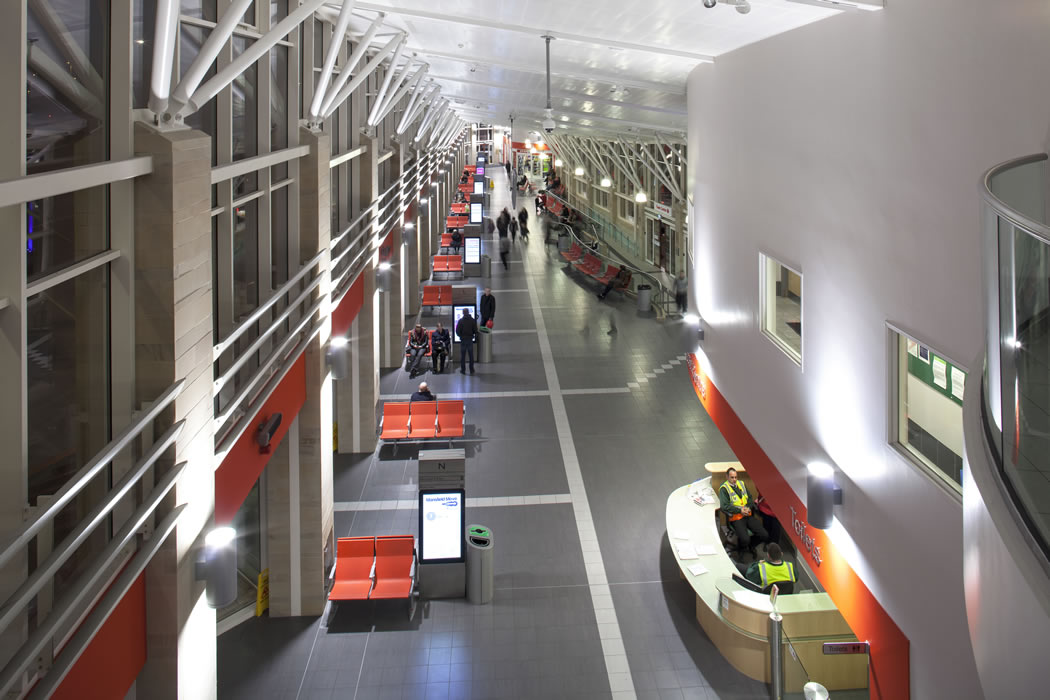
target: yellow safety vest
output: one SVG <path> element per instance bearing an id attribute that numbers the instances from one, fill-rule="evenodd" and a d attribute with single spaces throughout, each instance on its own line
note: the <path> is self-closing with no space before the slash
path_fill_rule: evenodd
<path id="1" fill-rule="evenodd" d="M 793 568 L 793 564 L 789 562 L 783 562 L 779 565 L 773 564 L 767 561 L 761 561 L 759 564 L 759 571 L 761 579 L 761 584 L 764 589 L 771 584 L 784 581 L 796 581 L 795 573 Z"/>
<path id="2" fill-rule="evenodd" d="M 742 493 L 738 493 L 736 489 L 732 487 L 728 481 L 724 481 L 720 488 L 726 490 L 729 496 L 731 505 L 742 508 L 747 507 L 749 502 L 746 487 L 740 486 Z M 735 514 L 726 514 L 731 522 L 738 520 L 745 516 L 741 513 Z"/>

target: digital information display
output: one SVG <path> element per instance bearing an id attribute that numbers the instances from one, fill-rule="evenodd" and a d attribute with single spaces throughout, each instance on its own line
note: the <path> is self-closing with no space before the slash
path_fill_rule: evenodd
<path id="1" fill-rule="evenodd" d="M 481 242 L 479 237 L 466 237 L 464 240 L 464 264 L 480 263 L 481 251 Z"/>
<path id="2" fill-rule="evenodd" d="M 464 557 L 464 510 L 465 492 L 461 489 L 442 491 L 422 491 L 419 495 L 421 562 L 449 562 L 462 561 Z"/>
<path id="3" fill-rule="evenodd" d="M 473 184 L 474 189 L 472 194 L 484 194 L 484 180 L 475 180 Z"/>
<path id="4" fill-rule="evenodd" d="M 485 173 L 485 167 L 482 165 L 478 165 L 476 169 L 476 175 L 479 176 L 483 176 Z M 481 159 L 481 162 L 484 162 L 484 159 Z"/>
<path id="5" fill-rule="evenodd" d="M 464 310 L 469 310 L 474 317 L 474 305 L 457 305 L 453 307 L 454 313 L 453 329 L 454 329 L 464 314 Z"/>
<path id="6" fill-rule="evenodd" d="M 479 202 L 472 202 L 470 205 L 470 214 L 469 223 L 474 224 L 481 224 L 483 217 L 483 203 Z"/>

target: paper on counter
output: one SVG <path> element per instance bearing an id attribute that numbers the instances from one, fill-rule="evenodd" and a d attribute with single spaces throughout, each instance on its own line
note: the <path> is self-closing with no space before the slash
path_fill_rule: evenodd
<path id="1" fill-rule="evenodd" d="M 718 549 L 710 545 L 701 545 L 695 549 L 699 555 L 713 555 L 718 553 Z"/>
<path id="2" fill-rule="evenodd" d="M 681 530 L 675 530 L 671 532 L 671 538 L 678 540 L 689 540 L 689 535 L 687 531 Z"/>
<path id="3" fill-rule="evenodd" d="M 694 547 L 691 543 L 685 542 L 687 543 L 677 544 L 677 551 L 679 558 L 685 560 L 698 558 L 699 555 Z"/>
<path id="4" fill-rule="evenodd" d="M 703 574 L 708 573 L 708 570 L 701 565 L 697 564 L 688 567 L 689 572 L 694 576 L 698 576 Z"/>

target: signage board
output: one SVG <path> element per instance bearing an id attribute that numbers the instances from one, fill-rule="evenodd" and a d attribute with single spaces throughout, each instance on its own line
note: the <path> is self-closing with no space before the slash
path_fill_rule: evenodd
<path id="1" fill-rule="evenodd" d="M 825 642 L 823 645 L 823 655 L 869 654 L 869 642 L 853 642 L 839 643 Z"/>
<path id="2" fill-rule="evenodd" d="M 428 563 L 447 563 L 464 561 L 464 509 L 465 493 L 461 488 L 451 490 L 429 490 L 419 492 L 419 507 L 420 561 Z"/>
<path id="3" fill-rule="evenodd" d="M 476 168 L 476 176 L 484 176 L 485 172 L 485 167 L 482 165 L 478 165 Z M 480 161 L 482 163 L 484 162 L 484 158 L 481 158 Z"/>
<path id="4" fill-rule="evenodd" d="M 471 311 L 471 315 L 474 315 L 474 311 L 475 307 L 473 303 L 469 305 L 453 305 L 454 312 L 453 329 L 455 328 L 459 321 L 467 310 Z"/>
<path id="5" fill-rule="evenodd" d="M 475 179 L 473 185 L 473 194 L 484 194 L 484 178 L 479 179 Z"/>
<path id="6" fill-rule="evenodd" d="M 672 206 L 664 204 L 658 202 L 654 202 L 653 206 L 656 213 L 664 217 L 672 217 Z"/>
<path id="7" fill-rule="evenodd" d="M 481 224 L 483 217 L 483 204 L 480 202 L 471 202 L 470 207 L 469 223 L 474 224 Z"/>
<path id="8" fill-rule="evenodd" d="M 475 264 L 480 263 L 481 253 L 481 242 L 479 237 L 466 237 L 464 240 L 464 258 L 463 262 L 466 264 Z"/>

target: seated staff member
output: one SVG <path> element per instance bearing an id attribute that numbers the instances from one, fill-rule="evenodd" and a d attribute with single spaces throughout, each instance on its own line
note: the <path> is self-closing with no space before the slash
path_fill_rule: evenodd
<path id="1" fill-rule="evenodd" d="M 737 470 L 730 467 L 726 472 L 726 480 L 719 488 L 719 496 L 720 508 L 727 518 L 730 526 L 736 532 L 738 550 L 749 549 L 754 553 L 754 546 L 763 541 L 768 541 L 769 537 L 761 521 L 753 512 L 750 506 L 753 502 L 745 484 L 739 481 Z M 755 535 L 756 541 L 752 541 L 749 530 Z"/>
<path id="2" fill-rule="evenodd" d="M 765 560 L 757 561 L 751 564 L 746 573 L 746 578 L 762 587 L 763 589 L 774 583 L 788 581 L 793 583 L 798 580 L 792 563 L 783 561 L 783 554 L 779 545 L 775 543 L 770 543 L 767 549 Z"/>

